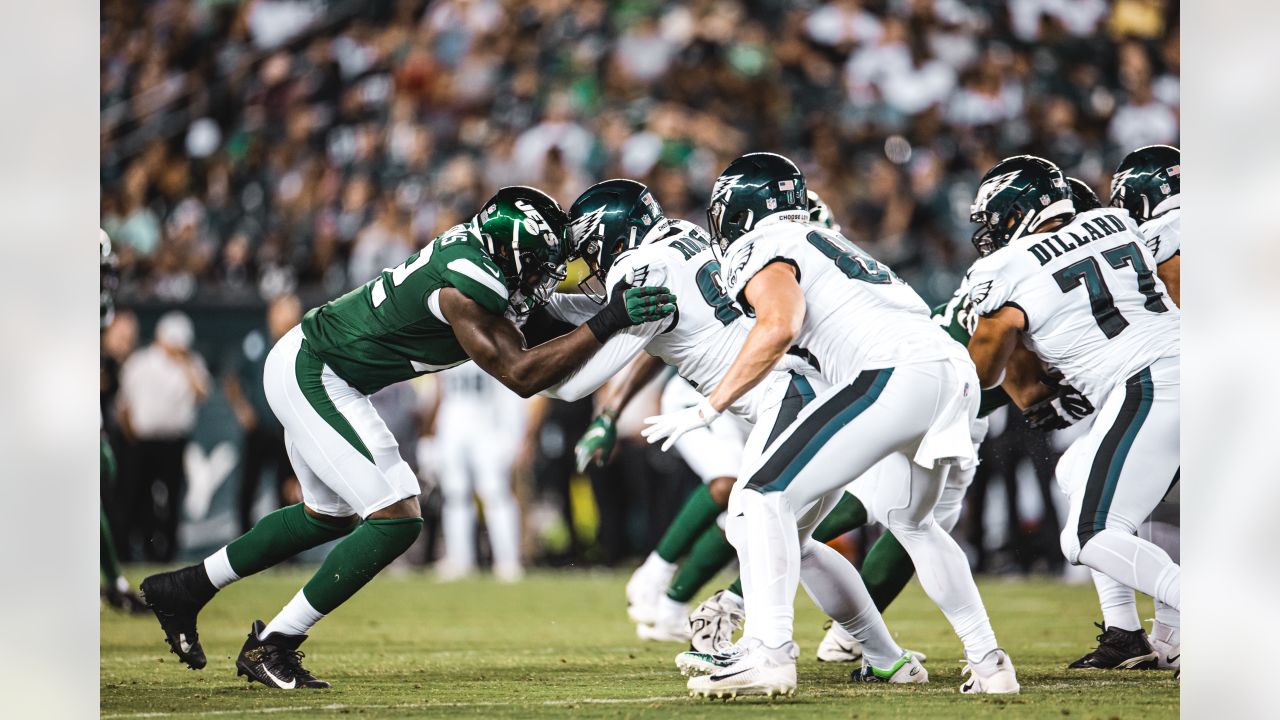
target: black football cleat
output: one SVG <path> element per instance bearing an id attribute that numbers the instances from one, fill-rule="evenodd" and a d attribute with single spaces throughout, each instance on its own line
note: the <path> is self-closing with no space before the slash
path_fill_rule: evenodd
<path id="1" fill-rule="evenodd" d="M 1127 631 L 1113 627 L 1109 629 L 1102 624 L 1094 624 L 1104 632 L 1096 637 L 1098 644 L 1097 648 L 1068 665 L 1069 669 L 1156 669 L 1158 662 L 1158 656 L 1142 630 Z"/>
<path id="2" fill-rule="evenodd" d="M 191 669 L 198 670 L 206 667 L 207 661 L 197 633 L 196 624 L 198 613 L 216 592 L 202 565 L 194 565 L 180 570 L 152 575 L 143 580 L 139 587 L 143 601 L 155 615 L 164 631 L 170 650 Z"/>
<path id="3" fill-rule="evenodd" d="M 305 654 L 297 649 L 301 643 L 307 639 L 306 635 L 287 635 L 275 633 L 261 640 L 265 625 L 261 620 L 256 620 L 236 661 L 237 676 L 246 676 L 249 682 L 258 682 L 272 688 L 283 689 L 323 689 L 332 687 L 328 682 L 317 679 L 300 664 Z"/>

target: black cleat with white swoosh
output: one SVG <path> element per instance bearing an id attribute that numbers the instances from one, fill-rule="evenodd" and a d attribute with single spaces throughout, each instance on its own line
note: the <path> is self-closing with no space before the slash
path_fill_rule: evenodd
<path id="1" fill-rule="evenodd" d="M 272 688 L 291 690 L 296 689 L 323 689 L 332 687 L 328 682 L 317 679 L 300 664 L 304 654 L 297 648 L 307 639 L 307 635 L 288 635 L 274 633 L 262 639 L 261 633 L 266 629 L 262 620 L 256 620 L 236 661 L 237 676 L 246 676 L 249 682 L 258 682 Z"/>
<path id="2" fill-rule="evenodd" d="M 198 613 L 216 592 L 202 565 L 194 565 L 180 570 L 152 575 L 143 580 L 139 587 L 143 602 L 155 615 L 164 631 L 170 650 L 191 669 L 198 670 L 206 666 L 207 660 L 199 641 L 196 625 Z"/>
<path id="3" fill-rule="evenodd" d="M 1145 633 L 1141 630 L 1128 631 L 1095 623 L 1103 632 L 1097 636 L 1098 646 L 1084 656 L 1069 664 L 1069 669 L 1156 669 L 1158 662 L 1158 655 L 1149 642 Z"/>

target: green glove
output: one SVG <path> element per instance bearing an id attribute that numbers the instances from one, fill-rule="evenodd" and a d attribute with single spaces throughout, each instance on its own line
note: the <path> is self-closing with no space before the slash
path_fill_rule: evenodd
<path id="1" fill-rule="evenodd" d="M 675 311 L 675 296 L 666 287 L 652 287 L 628 288 L 620 281 L 614 288 L 605 307 L 585 323 L 601 344 L 605 343 L 610 335 L 619 330 L 632 326 L 663 319 Z"/>
<path id="2" fill-rule="evenodd" d="M 615 418 L 606 413 L 602 413 L 593 420 L 575 446 L 575 452 L 576 464 L 578 472 L 583 472 L 591 460 L 597 467 L 602 466 L 612 453 L 617 438 Z"/>

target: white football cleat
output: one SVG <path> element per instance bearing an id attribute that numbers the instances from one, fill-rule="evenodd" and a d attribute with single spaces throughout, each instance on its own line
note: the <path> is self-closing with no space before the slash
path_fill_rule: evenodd
<path id="1" fill-rule="evenodd" d="M 653 624 L 657 619 L 658 606 L 660 599 L 664 597 L 666 589 L 678 567 L 674 564 L 665 562 L 655 553 L 651 553 L 644 563 L 634 572 L 628 581 L 625 589 L 629 619 L 638 624 Z"/>
<path id="2" fill-rule="evenodd" d="M 737 661 L 741 651 L 736 645 L 731 645 L 720 653 L 706 653 L 692 650 L 683 652 L 676 656 L 675 663 L 683 676 L 692 677 L 714 674 L 732 665 Z"/>
<path id="3" fill-rule="evenodd" d="M 637 635 L 641 640 L 662 641 L 689 642 L 691 634 L 687 603 L 678 602 L 662 595 L 656 604 L 655 619 L 653 623 L 637 625 Z"/>
<path id="4" fill-rule="evenodd" d="M 829 620 L 826 626 L 827 632 L 817 649 L 817 660 L 821 662 L 855 662 L 861 660 L 863 656 L 861 645 L 847 630 L 837 623 Z M 914 659 L 922 663 L 927 662 L 927 655 L 918 651 L 904 649 Z"/>
<path id="5" fill-rule="evenodd" d="M 689 617 L 688 621 L 691 634 L 690 652 L 710 655 L 726 653 L 733 645 L 733 637 L 737 630 L 741 628 L 744 618 L 744 607 L 742 598 L 726 590 L 721 590 L 700 604 Z"/>
<path id="6" fill-rule="evenodd" d="M 965 665 L 962 674 L 970 676 L 961 687 L 961 694 L 1015 694 L 1021 691 L 1012 662 L 1004 650 L 998 648 L 989 653 L 977 663 L 970 662 Z"/>
<path id="7" fill-rule="evenodd" d="M 1157 623 L 1153 627 L 1149 640 L 1152 648 L 1157 654 L 1157 668 L 1162 669 L 1178 669 L 1180 665 L 1180 640 L 1176 629 L 1161 625 Z"/>
<path id="8" fill-rule="evenodd" d="M 902 657 L 886 671 L 873 667 L 864 659 L 861 668 L 853 672 L 851 676 L 851 682 L 875 682 L 897 684 L 921 684 L 928 683 L 928 672 L 916 657 L 912 655 L 910 651 L 906 651 Z"/>
<path id="9" fill-rule="evenodd" d="M 796 687 L 796 660 L 800 649 L 791 641 L 778 648 L 765 648 L 757 639 L 751 639 L 746 646 L 740 646 L 741 652 L 733 664 L 715 673 L 691 678 L 687 685 L 691 696 L 713 698 L 735 698 L 739 696 L 756 695 L 771 697 L 782 695 L 789 696 L 794 695 Z"/>
<path id="10" fill-rule="evenodd" d="M 821 662 L 855 662 L 862 659 L 863 655 L 861 644 L 840 624 L 829 621 L 827 625 L 827 632 L 817 649 L 817 660 Z"/>

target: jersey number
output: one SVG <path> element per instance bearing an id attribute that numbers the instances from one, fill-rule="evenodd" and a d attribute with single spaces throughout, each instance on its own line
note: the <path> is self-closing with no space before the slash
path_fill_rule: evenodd
<path id="1" fill-rule="evenodd" d="M 838 269 L 851 279 L 876 284 L 891 284 L 898 280 L 895 274 L 838 234 L 812 231 L 807 234 L 807 241 L 824 255 L 834 261 Z"/>
<path id="2" fill-rule="evenodd" d="M 435 243 L 430 243 L 418 253 L 412 255 L 401 264 L 384 272 L 390 271 L 393 286 L 398 287 L 406 280 L 409 275 L 429 262 L 433 253 Z M 370 296 L 373 307 L 377 308 L 386 300 L 387 294 L 383 277 L 379 277 L 372 286 Z"/>
<path id="3" fill-rule="evenodd" d="M 1090 300 L 1091 311 L 1097 324 L 1108 339 L 1115 338 L 1130 324 L 1114 305 L 1114 298 L 1101 275 L 1101 269 L 1095 258 L 1087 257 L 1052 274 L 1063 293 L 1067 293 L 1084 283 Z M 1156 286 L 1154 275 L 1145 262 L 1136 243 L 1131 243 L 1101 252 L 1102 256 L 1112 268 L 1121 269 L 1127 266 L 1131 267 L 1137 275 L 1138 290 L 1146 297 L 1144 308 L 1153 313 L 1165 313 L 1168 308 Z"/>
<path id="4" fill-rule="evenodd" d="M 720 271 L 720 263 L 715 260 L 710 260 L 699 268 L 696 274 L 696 280 L 699 290 L 706 301 L 714 310 L 715 317 L 724 325 L 728 325 L 741 316 L 741 312 L 734 306 L 732 300 L 726 292 Z"/>

